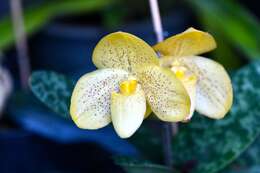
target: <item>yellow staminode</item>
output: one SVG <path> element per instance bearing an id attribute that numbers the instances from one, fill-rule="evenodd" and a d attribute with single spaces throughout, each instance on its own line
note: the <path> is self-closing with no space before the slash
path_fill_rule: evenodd
<path id="1" fill-rule="evenodd" d="M 193 82 L 196 82 L 197 78 L 195 74 L 193 74 L 190 70 L 189 71 L 186 67 L 182 66 L 178 63 L 178 66 L 174 65 L 176 64 L 174 62 L 171 67 L 171 69 L 175 74 L 176 77 L 181 80 Z"/>
<path id="2" fill-rule="evenodd" d="M 178 79 L 183 79 L 185 77 L 185 73 L 186 69 L 184 67 L 174 66 L 170 69 L 175 73 L 175 74 Z"/>
<path id="3" fill-rule="evenodd" d="M 122 82 L 120 85 L 120 93 L 124 95 L 129 95 L 133 94 L 136 90 L 137 84 L 137 80 L 129 80 Z"/>

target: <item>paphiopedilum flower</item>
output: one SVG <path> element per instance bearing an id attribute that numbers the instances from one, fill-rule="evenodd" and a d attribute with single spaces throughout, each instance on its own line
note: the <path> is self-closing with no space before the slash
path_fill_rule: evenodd
<path id="1" fill-rule="evenodd" d="M 190 118 L 192 112 L 193 113 L 191 101 L 198 96 L 198 87 L 195 91 L 196 86 L 204 86 L 198 81 L 203 79 L 199 79 L 200 76 L 192 70 L 191 72 L 184 63 L 184 59 L 175 63 L 176 58 L 168 57 L 163 60 L 169 60 L 170 64 L 175 64 L 173 70 L 164 66 L 166 61 L 161 61 L 161 67 L 158 56 L 152 47 L 136 36 L 122 32 L 117 32 L 105 36 L 97 45 L 93 53 L 93 62 L 99 70 L 86 74 L 80 78 L 75 87 L 71 99 L 71 104 L 70 111 L 72 118 L 78 127 L 85 129 L 98 129 L 107 125 L 112 121 L 115 130 L 120 137 L 125 138 L 130 137 L 140 126 L 143 120 L 152 110 L 157 117 L 161 120 L 169 122 L 175 122 L 184 121 Z M 213 98 L 207 85 L 205 90 L 207 90 L 205 97 L 209 98 L 212 104 L 217 104 L 225 105 L 228 98 L 223 95 L 223 99 L 219 101 L 219 96 Z M 218 92 L 212 91 L 214 94 L 228 94 L 223 86 L 226 80 L 216 87 Z M 161 54 L 164 54 L 161 44 L 168 44 L 167 40 L 155 46 Z M 204 104 L 205 100 L 200 98 L 198 103 Z M 211 114 L 212 110 L 209 110 L 206 115 Z M 224 70 L 225 77 L 229 78 Z M 211 74 L 205 74 L 206 78 Z M 204 72 L 213 72 L 210 70 Z M 199 70 L 204 68 L 198 67 Z M 164 55 L 172 55 L 166 53 Z M 215 79 L 219 82 L 219 78 Z M 210 79 L 204 78 L 208 81 Z"/>
<path id="2" fill-rule="evenodd" d="M 182 82 L 190 96 L 191 104 L 190 113 L 186 120 L 188 120 L 192 117 L 194 110 L 208 117 L 215 119 L 223 118 L 229 110 L 232 105 L 233 95 L 231 81 L 225 69 L 218 63 L 212 60 L 196 55 L 208 52 L 216 48 L 216 43 L 214 39 L 210 34 L 192 28 L 189 29 L 180 34 L 171 37 L 153 46 L 154 49 L 159 52 L 162 56 L 160 60 L 161 66 L 170 68 L 175 73 L 177 78 Z"/>

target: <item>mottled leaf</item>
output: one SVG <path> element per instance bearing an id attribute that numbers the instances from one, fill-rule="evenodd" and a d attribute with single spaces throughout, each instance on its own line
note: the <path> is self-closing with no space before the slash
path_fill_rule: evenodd
<path id="1" fill-rule="evenodd" d="M 259 61 L 245 67 L 237 72 L 233 77 L 234 97 L 234 102 L 230 113 L 222 120 L 210 120 L 199 115 L 195 115 L 191 122 L 180 126 L 179 133 L 175 139 L 173 146 L 175 155 L 174 159 L 176 164 L 184 165 L 189 164 L 194 165 L 192 172 L 201 173 L 213 173 L 220 170 L 230 163 L 236 158 L 253 142 L 260 132 L 260 118 L 259 114 L 260 110 L 259 104 L 260 96 L 260 63 Z"/>
<path id="2" fill-rule="evenodd" d="M 36 71 L 31 75 L 30 80 L 30 85 L 31 89 L 35 96 L 49 108 L 55 112 L 66 118 L 69 118 L 69 104 L 71 95 L 74 85 L 72 80 L 63 75 L 54 72 L 48 71 Z"/>

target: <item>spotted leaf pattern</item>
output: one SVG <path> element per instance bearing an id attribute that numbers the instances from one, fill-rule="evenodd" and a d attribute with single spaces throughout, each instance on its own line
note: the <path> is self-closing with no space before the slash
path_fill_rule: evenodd
<path id="1" fill-rule="evenodd" d="M 72 91 L 74 86 L 74 82 L 69 78 L 61 74 L 59 74 L 55 72 L 49 71 L 35 71 L 31 76 L 29 81 L 31 89 L 35 96 L 49 108 L 60 115 L 65 118 L 69 118 L 69 104 Z"/>

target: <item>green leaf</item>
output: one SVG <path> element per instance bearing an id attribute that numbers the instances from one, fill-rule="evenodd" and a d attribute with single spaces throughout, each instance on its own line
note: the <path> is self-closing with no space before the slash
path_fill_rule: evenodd
<path id="1" fill-rule="evenodd" d="M 213 173 L 219 171 L 229 164 L 241 154 L 256 138 L 260 132 L 260 118 L 259 114 L 260 110 L 259 104 L 260 96 L 260 61 L 259 61 L 245 67 L 237 72 L 233 77 L 234 101 L 231 111 L 223 120 L 211 120 L 205 117 L 196 114 L 190 123 L 181 125 L 178 134 L 174 140 L 173 146 L 175 163 L 184 166 L 190 164 L 195 165 L 192 172 L 201 173 Z"/>
<path id="2" fill-rule="evenodd" d="M 74 85 L 73 81 L 65 76 L 54 72 L 48 71 L 36 71 L 31 75 L 30 80 L 30 85 L 31 89 L 35 96 L 49 108 L 52 110 L 65 118 L 69 118 L 70 117 L 69 112 L 69 106 L 71 94 L 73 89 Z"/>
<path id="3" fill-rule="evenodd" d="M 220 31 L 223 36 L 224 40 L 226 40 L 236 47 L 240 49 L 246 56 L 252 59 L 258 59 L 260 56 L 260 47 L 259 49 L 260 41 L 260 32 L 259 34 L 260 25 L 259 21 L 246 9 L 242 6 L 235 0 L 195 0 L 197 1 L 191 0 L 187 0 L 188 3 L 190 3 L 192 8 L 194 8 L 199 18 L 203 18 L 204 21 L 208 21 L 204 24 L 208 25 L 216 31 Z"/>
<path id="4" fill-rule="evenodd" d="M 151 163 L 147 161 L 135 160 L 130 158 L 122 157 L 116 157 L 114 159 L 117 165 L 121 166 L 124 170 L 125 172 L 130 173 L 171 173 L 174 171 L 172 171 L 168 168 L 164 166 Z"/>
<path id="5" fill-rule="evenodd" d="M 101 9 L 105 6 L 111 5 L 114 1 L 115 0 L 79 0 L 75 1 L 67 0 L 49 0 L 45 1 L 40 5 L 25 9 L 24 12 L 25 29 L 27 34 L 31 34 L 37 31 L 44 25 L 56 16 L 70 14 L 77 14 L 83 12 L 90 12 Z M 6 49 L 7 48 L 12 44 L 14 40 L 14 36 L 11 19 L 9 15 L 7 17 L 1 20 L 0 23 L 0 33 L 1 37 L 0 42 L 0 50 Z"/>

